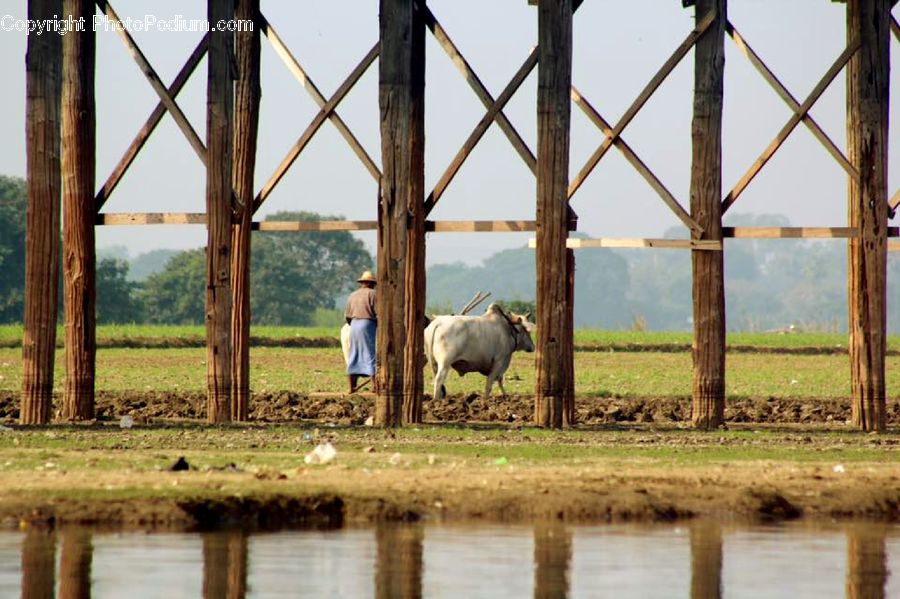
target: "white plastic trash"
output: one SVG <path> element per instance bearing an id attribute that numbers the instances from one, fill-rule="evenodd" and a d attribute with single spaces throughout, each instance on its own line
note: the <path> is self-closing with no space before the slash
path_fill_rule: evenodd
<path id="1" fill-rule="evenodd" d="M 304 462 L 307 464 L 326 464 L 332 461 L 336 456 L 337 452 L 333 445 L 329 442 L 325 442 L 318 445 L 309 453 L 304 458 Z"/>
<path id="2" fill-rule="evenodd" d="M 134 423 L 134 419 L 129 415 L 125 415 L 121 417 L 119 425 L 123 429 L 129 429 L 133 427 Z"/>

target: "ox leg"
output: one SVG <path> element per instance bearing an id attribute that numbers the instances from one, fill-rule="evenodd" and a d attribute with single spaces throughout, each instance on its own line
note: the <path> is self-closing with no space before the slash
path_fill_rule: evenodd
<path id="1" fill-rule="evenodd" d="M 446 391 L 444 387 L 444 383 L 447 376 L 449 368 L 442 366 L 439 367 L 434 379 L 434 399 L 440 399 L 445 396 Z"/>

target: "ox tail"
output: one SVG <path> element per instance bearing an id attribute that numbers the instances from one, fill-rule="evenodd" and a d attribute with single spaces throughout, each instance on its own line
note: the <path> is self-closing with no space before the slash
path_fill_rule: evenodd
<path id="1" fill-rule="evenodd" d="M 431 328 L 430 333 L 426 335 L 425 343 L 426 355 L 434 377 L 437 372 L 437 365 L 434 356 L 434 339 L 439 325 L 435 324 L 433 329 L 430 324 L 426 329 L 427 334 Z"/>

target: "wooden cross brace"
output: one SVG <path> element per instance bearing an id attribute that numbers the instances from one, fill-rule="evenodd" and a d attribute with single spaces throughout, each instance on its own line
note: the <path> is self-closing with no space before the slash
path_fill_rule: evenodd
<path id="1" fill-rule="evenodd" d="M 792 102 L 782 95 L 793 109 L 794 113 L 772 141 L 724 199 L 722 203 L 722 213 L 724 214 L 783 143 L 800 122 L 804 119 L 811 108 L 821 95 L 847 63 L 860 46 L 860 39 L 854 39 L 847 46 L 821 79 L 803 103 L 795 108 L 796 101 L 791 97 Z M 859 177 L 854 168 L 850 175 Z"/>
<path id="2" fill-rule="evenodd" d="M 712 25 L 716 18 L 716 13 L 713 9 L 698 23 L 643 89 L 615 125 L 612 128 L 573 86 L 572 99 L 605 134 L 605 139 L 590 157 L 569 186 L 568 195 L 570 200 L 587 178 L 611 146 L 616 145 L 629 161 L 660 195 L 665 203 L 670 207 L 679 219 L 699 237 L 703 233 L 703 229 L 685 210 L 647 167 L 621 139 L 621 134 L 653 94 L 708 28 Z"/>

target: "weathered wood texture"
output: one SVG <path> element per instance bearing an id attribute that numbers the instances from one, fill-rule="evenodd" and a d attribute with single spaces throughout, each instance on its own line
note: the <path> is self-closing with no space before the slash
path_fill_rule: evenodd
<path id="1" fill-rule="evenodd" d="M 849 241 L 849 348 L 851 368 L 852 423 L 864 431 L 885 431 L 885 363 L 886 341 L 887 187 L 889 64 L 890 0 L 849 0 L 847 4 L 847 39 L 859 41 L 859 49 L 850 60 L 847 69 L 847 131 L 848 157 L 860 174 L 859 181 L 850 180 L 848 198 L 849 226 L 859 229 L 859 237 Z"/>
<path id="2" fill-rule="evenodd" d="M 261 92 L 260 71 L 261 44 L 259 27 L 255 26 L 253 30 L 235 33 L 235 56 L 237 68 L 237 79 L 235 89 L 235 114 L 233 176 L 234 191 L 238 202 L 236 219 L 232 233 L 232 293 L 233 307 L 231 327 L 232 347 L 232 387 L 231 416 L 234 421 L 246 421 L 249 416 L 250 386 L 250 282 L 252 211 Z M 252 19 L 259 24 L 259 0 L 238 0 L 235 13 L 236 19 Z"/>
<path id="3" fill-rule="evenodd" d="M 414 112 L 413 36 L 413 0 L 380 0 L 380 15 L 379 105 L 381 117 L 382 173 L 379 198 L 377 256 L 378 284 L 376 308 L 378 313 L 377 354 L 379 363 L 376 380 L 375 424 L 381 426 L 398 426 L 401 421 L 405 394 L 413 389 L 404 381 L 407 376 L 407 357 L 417 349 L 405 347 L 414 334 L 406 330 L 412 303 L 419 299 L 406 296 L 407 290 L 413 294 L 418 283 L 410 279 L 410 274 L 418 267 L 409 263 L 417 250 L 408 246 L 416 242 L 420 231 L 424 239 L 424 219 L 418 224 L 421 200 L 413 195 L 419 191 L 418 173 L 414 172 L 425 160 L 413 156 L 422 150 L 420 135 L 412 117 L 421 118 L 422 114 Z M 421 349 L 421 324 L 417 324 L 416 346 Z"/>
<path id="4" fill-rule="evenodd" d="M 403 387 L 402 424 L 413 424 L 422 422 L 425 353 L 422 329 L 425 319 L 426 282 L 425 267 L 425 222 L 424 199 L 425 195 L 424 160 L 425 136 L 425 81 L 426 59 L 424 10 L 426 0 L 414 0 L 413 5 L 410 58 L 409 154 L 409 172 L 407 206 L 408 215 L 404 286 L 405 300 L 405 328 L 406 338 L 403 350 Z"/>
<path id="5" fill-rule="evenodd" d="M 95 35 L 92 27 L 85 27 L 84 31 L 71 32 L 63 37 L 62 107 L 62 160 L 64 313 L 66 371 L 61 416 L 64 420 L 80 421 L 92 419 L 94 415 L 94 395 L 96 352 L 96 269 L 94 223 L 95 165 L 96 146 L 95 141 Z M 95 10 L 93 0 L 64 0 L 64 14 L 90 23 Z"/>
<path id="6" fill-rule="evenodd" d="M 61 40 L 59 35 L 29 35 L 27 39 L 26 70 L 26 119 L 27 205 L 25 304 L 22 346 L 23 374 L 20 419 L 22 424 L 42 424 L 50 422 L 52 398 L 57 319 L 60 242 L 60 145 Z M 29 0 L 28 19 L 51 19 L 62 13 L 62 0 Z"/>
<path id="7" fill-rule="evenodd" d="M 231 421 L 231 323 L 232 301 L 231 287 L 232 201 L 233 87 L 233 33 L 214 30 L 210 35 L 208 62 L 207 103 L 207 185 L 206 201 L 208 218 L 206 315 L 208 400 L 207 405 L 207 418 L 210 423 Z M 211 23 L 234 18 L 233 0 L 208 0 L 208 18 Z"/>
<path id="8" fill-rule="evenodd" d="M 537 319 L 535 425 L 560 429 L 564 425 L 565 401 L 574 396 L 570 364 L 573 360 L 572 343 L 567 337 L 572 328 L 566 320 L 571 317 L 566 241 L 568 236 L 568 199 L 569 137 L 571 110 L 572 0 L 540 0 L 538 7 L 538 30 L 539 52 L 537 110 L 538 137 L 537 152 L 537 224 L 536 231 Z"/>
<path id="9" fill-rule="evenodd" d="M 21 599 L 52 599 L 55 595 L 56 571 L 56 533 L 52 527 L 28 527 L 21 545 Z M 51 14 L 46 18 L 52 18 Z"/>
<path id="10" fill-rule="evenodd" d="M 716 20 L 698 40 L 695 47 L 695 75 L 692 132 L 692 165 L 690 189 L 691 215 L 704 230 L 702 239 L 721 242 L 722 190 L 721 176 L 723 86 L 724 74 L 724 38 L 727 0 L 697 0 L 695 19 L 699 20 L 714 12 Z M 693 358 L 692 421 L 695 427 L 705 429 L 717 428 L 724 420 L 725 394 L 725 306 L 723 253 L 715 251 L 692 251 L 694 340 L 692 350 Z M 699 239 L 695 232 L 692 238 Z"/>

